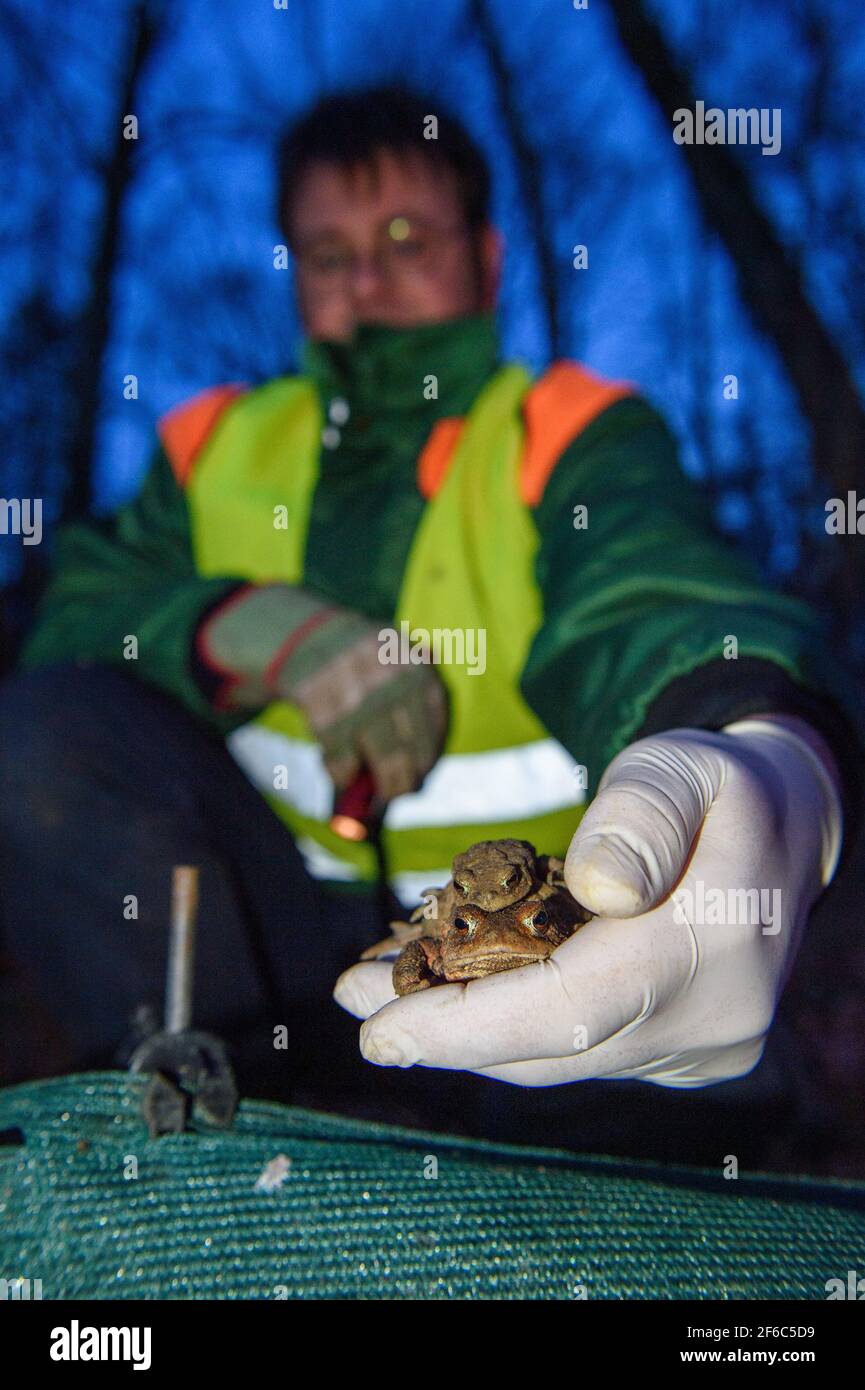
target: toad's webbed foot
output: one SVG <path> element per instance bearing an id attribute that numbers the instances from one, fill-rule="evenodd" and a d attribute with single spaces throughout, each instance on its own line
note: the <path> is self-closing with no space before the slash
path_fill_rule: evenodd
<path id="1" fill-rule="evenodd" d="M 546 885 L 553 889 L 565 888 L 564 869 L 564 860 L 551 856 L 541 856 L 539 860 L 544 876 L 544 881 Z"/>
<path id="2" fill-rule="evenodd" d="M 409 920 L 412 924 L 417 923 L 442 921 L 446 919 L 453 905 L 453 893 L 450 883 L 443 888 L 427 888 L 423 890 L 421 903 L 411 912 Z"/>
<path id="3" fill-rule="evenodd" d="M 408 944 L 394 964 L 393 973 L 393 987 L 396 994 L 403 995 L 421 991 L 436 983 L 442 976 L 439 943 L 432 938 L 423 937 Z"/>
<path id="4" fill-rule="evenodd" d="M 365 949 L 361 955 L 361 960 L 369 960 L 376 959 L 389 953 L 403 949 L 407 944 L 418 939 L 426 933 L 423 923 L 412 924 L 401 921 L 393 921 L 389 923 L 392 935 Z"/>

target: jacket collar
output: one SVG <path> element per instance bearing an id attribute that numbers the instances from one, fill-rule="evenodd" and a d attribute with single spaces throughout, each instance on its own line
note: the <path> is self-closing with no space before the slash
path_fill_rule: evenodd
<path id="1" fill-rule="evenodd" d="M 326 410 L 335 397 L 347 401 L 353 418 L 375 419 L 420 416 L 429 421 L 443 416 L 464 415 L 499 364 L 499 347 L 494 313 L 482 312 L 402 329 L 368 322 L 358 326 L 352 339 L 344 343 L 308 340 L 302 345 L 302 372 L 314 380 Z M 437 378 L 438 400 L 429 400 L 424 388 L 431 374 Z"/>

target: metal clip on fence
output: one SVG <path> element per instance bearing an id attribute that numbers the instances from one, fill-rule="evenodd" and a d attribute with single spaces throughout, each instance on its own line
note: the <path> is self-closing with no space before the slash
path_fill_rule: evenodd
<path id="1" fill-rule="evenodd" d="M 176 866 L 173 873 L 171 921 L 164 1030 L 152 1034 L 135 1049 L 128 1066 L 131 1072 L 151 1074 L 141 1108 L 151 1136 L 184 1131 L 192 1110 L 213 1125 L 226 1129 L 232 1124 L 238 1101 L 237 1086 L 224 1044 L 215 1036 L 191 1028 L 198 888 L 198 867 Z"/>

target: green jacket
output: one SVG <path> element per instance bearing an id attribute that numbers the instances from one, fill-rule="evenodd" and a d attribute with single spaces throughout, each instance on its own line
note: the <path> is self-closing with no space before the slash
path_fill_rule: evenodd
<path id="1" fill-rule="evenodd" d="M 767 589 L 751 563 L 716 533 L 706 497 L 681 471 L 673 438 L 658 413 L 644 399 L 635 396 L 612 404 L 563 452 L 534 515 L 541 539 L 535 568 L 545 616 L 527 658 L 520 683 L 527 702 L 563 746 L 587 767 L 589 797 L 611 757 L 637 737 L 680 725 L 716 728 L 748 713 L 772 710 L 800 714 L 820 729 L 844 760 L 857 713 L 852 687 L 822 646 L 819 617 L 805 604 Z M 390 622 L 409 547 L 426 502 L 416 486 L 416 461 L 435 419 L 464 414 L 501 360 L 493 315 L 480 314 L 406 330 L 365 324 L 350 345 L 306 343 L 301 370 L 313 378 L 324 402 L 344 396 L 352 410 L 333 447 L 323 448 L 308 537 L 303 586 L 381 622 Z M 227 733 L 250 716 L 219 711 L 212 702 L 218 682 L 194 654 L 195 634 L 204 617 L 243 579 L 200 577 L 193 561 L 187 503 L 163 451 L 157 448 L 140 494 L 109 520 L 71 525 L 61 534 L 53 577 L 21 659 L 24 667 L 79 660 L 117 665 L 166 690 L 216 731 Z M 438 398 L 429 401 L 417 385 L 432 373 L 438 380 Z M 137 637 L 137 661 L 124 660 L 124 640 Z"/>

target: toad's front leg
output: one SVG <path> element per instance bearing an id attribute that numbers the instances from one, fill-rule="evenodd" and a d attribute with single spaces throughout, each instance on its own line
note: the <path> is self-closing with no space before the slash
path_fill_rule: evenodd
<path id="1" fill-rule="evenodd" d="M 423 937 L 407 944 L 394 964 L 393 973 L 393 987 L 396 994 L 403 995 L 423 990 L 440 981 L 443 975 L 439 941 L 430 937 Z"/>

